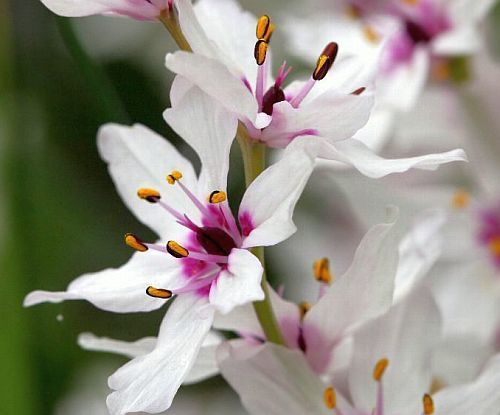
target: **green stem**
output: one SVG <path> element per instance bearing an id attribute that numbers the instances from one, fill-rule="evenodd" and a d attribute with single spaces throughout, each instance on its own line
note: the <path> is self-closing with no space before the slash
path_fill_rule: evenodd
<path id="1" fill-rule="evenodd" d="M 66 47 L 73 58 L 78 64 L 79 69 L 85 78 L 87 85 L 93 96 L 98 97 L 96 101 L 100 106 L 100 110 L 108 122 L 112 121 L 125 123 L 129 123 L 130 119 L 115 88 L 102 68 L 94 62 L 85 50 L 79 40 L 74 30 L 70 18 L 56 17 L 57 26 Z"/>
<path id="2" fill-rule="evenodd" d="M 248 187 L 253 181 L 265 168 L 265 146 L 256 142 L 249 137 L 245 126 L 239 123 L 237 133 L 237 139 L 241 149 L 244 165 L 246 187 Z M 254 309 L 267 340 L 280 345 L 284 345 L 284 340 L 279 326 L 272 308 L 266 276 L 264 271 L 262 278 L 261 285 L 265 295 L 264 300 L 253 302 Z M 180 49 L 187 51 L 193 51 L 180 29 L 176 16 L 172 13 L 170 13 L 160 17 L 160 20 L 169 32 Z M 264 247 L 257 247 L 252 249 L 252 253 L 259 259 L 265 270 Z"/>

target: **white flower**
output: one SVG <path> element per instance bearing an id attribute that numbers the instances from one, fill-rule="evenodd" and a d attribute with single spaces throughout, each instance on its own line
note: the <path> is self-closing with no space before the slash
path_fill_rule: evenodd
<path id="1" fill-rule="evenodd" d="M 440 329 L 439 310 L 427 290 L 416 290 L 402 302 L 395 306 L 386 314 L 362 326 L 354 335 L 354 351 L 347 372 L 339 372 L 333 380 L 325 382 L 310 369 L 301 353 L 273 345 L 267 344 L 251 351 L 234 348 L 229 344 L 220 351 L 221 371 L 230 384 L 239 393 L 243 403 L 250 413 L 272 415 L 284 414 L 301 415 L 305 413 L 347 415 L 415 415 L 419 414 L 454 415 L 470 414 L 489 415 L 496 413 L 500 405 L 500 355 L 493 358 L 476 380 L 463 386 L 443 389 L 432 396 L 428 394 L 431 383 L 431 350 L 439 339 Z"/>
<path id="2" fill-rule="evenodd" d="M 171 90 L 171 100 L 173 109 L 193 83 L 225 107 L 228 117 L 237 119 L 246 126 L 247 135 L 252 139 L 273 147 L 284 147 L 299 137 L 312 148 L 312 152 L 321 157 L 354 167 L 370 177 L 381 177 L 390 173 L 406 171 L 411 168 L 434 169 L 444 163 L 465 159 L 464 153 L 460 150 L 403 159 L 387 160 L 378 156 L 359 140 L 351 138 L 368 120 L 373 103 L 372 82 L 376 66 L 376 58 L 349 60 L 333 64 L 339 46 L 330 42 L 322 53 L 311 78 L 305 82 L 295 82 L 283 89 L 283 83 L 289 72 L 283 64 L 274 83 L 270 77 L 270 59 L 266 59 L 267 46 L 274 28 L 265 15 L 258 20 L 258 30 L 262 31 L 256 44 L 255 31 L 256 19 L 243 11 L 231 0 L 202 0 L 193 8 L 189 2 L 182 0 L 177 3 L 179 14 L 179 24 L 194 53 L 180 51 L 166 56 L 166 66 L 178 75 Z M 332 64 L 334 68 L 326 75 Z"/>
<path id="3" fill-rule="evenodd" d="M 116 312 L 150 311 L 162 307 L 169 298 L 176 296 L 164 319 L 153 352 L 137 357 L 117 371 L 108 382 L 114 391 L 107 400 L 112 414 L 140 411 L 159 412 L 168 408 L 180 384 L 185 380 L 211 326 L 214 312 L 227 313 L 237 306 L 264 298 L 260 284 L 263 269 L 260 262 L 248 249 L 255 246 L 273 245 L 289 237 L 296 229 L 291 218 L 294 207 L 313 168 L 314 160 L 307 152 L 290 147 L 281 161 L 264 171 L 247 189 L 240 204 L 237 223 L 227 203 L 225 190 L 229 165 L 229 151 L 236 129 L 236 120 L 225 118 L 225 111 L 197 88 L 193 88 L 184 96 L 190 104 L 178 112 L 172 111 L 169 116 L 171 124 L 197 152 L 202 162 L 202 169 L 198 179 L 191 164 L 168 142 L 143 126 L 126 127 L 115 125 L 103 126 L 98 135 L 99 149 L 122 198 L 135 215 L 159 235 L 159 243 L 148 243 L 131 234 L 125 235 L 127 244 L 137 250 L 128 263 L 118 269 L 109 269 L 77 278 L 64 292 L 34 291 L 24 299 L 27 306 L 46 301 L 57 302 L 69 299 L 84 299 L 105 310 Z"/>
<path id="4" fill-rule="evenodd" d="M 87 16 L 91 15 L 100 14 L 120 15 L 129 17 L 140 20 L 153 20 L 159 18 L 164 13 L 168 13 L 173 10 L 174 0 L 41 0 L 43 4 L 56 14 L 71 17 Z"/>

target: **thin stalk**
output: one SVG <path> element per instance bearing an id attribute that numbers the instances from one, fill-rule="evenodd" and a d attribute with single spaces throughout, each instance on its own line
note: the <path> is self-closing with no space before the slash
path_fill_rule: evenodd
<path id="1" fill-rule="evenodd" d="M 237 133 L 237 139 L 241 149 L 244 165 L 246 187 L 248 187 L 253 181 L 265 168 L 265 146 L 255 142 L 249 137 L 245 126 L 239 123 Z M 266 276 L 264 271 L 262 278 L 261 285 L 265 295 L 264 300 L 254 302 L 253 306 L 256 314 L 267 340 L 276 344 L 284 345 L 284 340 L 270 301 L 269 291 Z M 168 13 L 159 18 L 181 50 L 192 51 L 179 26 L 176 16 L 172 13 Z M 264 247 L 257 247 L 252 249 L 252 253 L 259 259 L 265 270 Z"/>
<path id="2" fill-rule="evenodd" d="M 95 101 L 100 107 L 100 111 L 108 121 L 112 121 L 125 123 L 129 123 L 130 119 L 114 86 L 104 71 L 101 66 L 97 65 L 84 49 L 75 32 L 69 18 L 61 17 L 55 17 L 60 34 L 65 45 L 71 55 L 78 65 L 79 69 L 85 78 L 86 84 L 94 96 L 99 98 Z"/>

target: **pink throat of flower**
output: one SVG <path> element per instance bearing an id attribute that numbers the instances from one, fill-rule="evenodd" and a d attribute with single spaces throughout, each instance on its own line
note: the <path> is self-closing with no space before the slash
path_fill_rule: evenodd
<path id="1" fill-rule="evenodd" d="M 479 226 L 477 238 L 479 243 L 482 247 L 486 248 L 493 263 L 498 271 L 500 271 L 500 202 L 490 208 L 482 210 L 479 214 Z"/>

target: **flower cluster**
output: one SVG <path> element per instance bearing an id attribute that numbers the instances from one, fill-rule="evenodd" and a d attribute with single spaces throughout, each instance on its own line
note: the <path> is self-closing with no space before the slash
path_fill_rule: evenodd
<path id="1" fill-rule="evenodd" d="M 157 336 L 127 342 L 83 333 L 78 340 L 83 348 L 122 354 L 132 359 L 110 376 L 107 406 L 112 415 L 140 412 L 157 413 L 168 410 L 182 384 L 195 383 L 221 373 L 251 414 L 424 415 L 495 414 L 500 406 L 499 306 L 500 302 L 500 211 L 489 195 L 437 186 L 425 197 L 414 190 L 428 186 L 430 174 L 421 173 L 451 162 L 459 170 L 466 160 L 465 152 L 454 145 L 469 147 L 467 142 L 447 142 L 438 148 L 405 142 L 413 128 L 407 118 L 419 116 L 418 103 L 437 81 L 458 92 L 456 69 L 484 43 L 478 29 L 494 1 L 428 0 L 346 0 L 317 4 L 322 16 L 311 15 L 303 20 L 290 16 L 284 26 L 292 59 L 302 58 L 308 69 L 304 78 L 285 61 L 273 68 L 274 34 L 282 28 L 270 15 L 254 16 L 231 0 L 101 0 L 41 0 L 51 11 L 64 16 L 117 15 L 162 23 L 180 48 L 166 55 L 165 66 L 175 77 L 170 89 L 170 107 L 162 114 L 169 127 L 195 151 L 201 163 L 200 171 L 167 140 L 143 125 L 104 124 L 98 132 L 97 147 L 121 198 L 137 219 L 154 231 L 157 240 L 149 241 L 127 232 L 123 242 L 135 252 L 124 266 L 81 276 L 60 292 L 34 291 L 26 296 L 25 305 L 83 299 L 103 310 L 118 313 L 147 312 L 167 306 Z M 315 242 L 307 243 L 307 227 L 294 225 L 294 210 L 306 186 L 322 201 L 310 223 Z M 288 258 L 279 262 L 285 285 L 273 287 L 265 275 L 264 248 L 280 244 Z M 235 138 L 241 150 L 246 186 L 240 201 L 228 191 L 228 178 L 239 175 L 229 164 Z M 385 221 L 374 226 L 377 200 L 388 206 Z M 311 276 L 304 275 L 296 261 L 312 266 Z M 296 302 L 284 299 L 290 292 L 305 297 Z M 406 156 L 412 144 L 422 155 Z M 481 284 L 477 269 L 489 269 Z M 309 289 L 293 289 L 298 280 Z M 318 188 L 317 174 L 327 183 Z M 345 202 L 343 215 L 334 210 Z M 333 241 L 316 233 L 334 234 Z"/>

